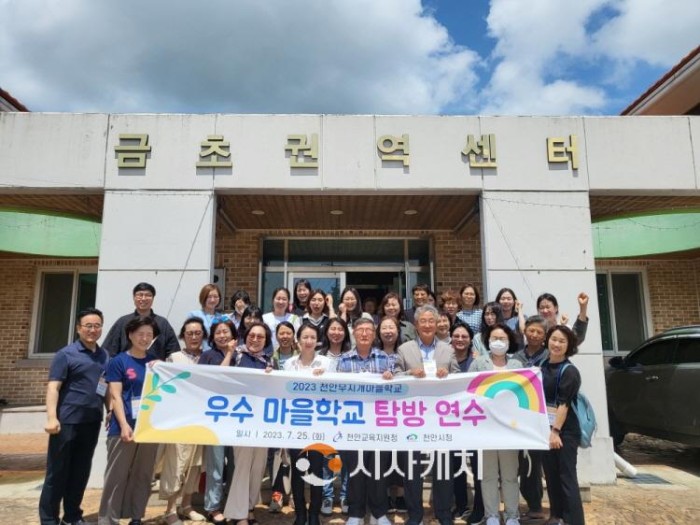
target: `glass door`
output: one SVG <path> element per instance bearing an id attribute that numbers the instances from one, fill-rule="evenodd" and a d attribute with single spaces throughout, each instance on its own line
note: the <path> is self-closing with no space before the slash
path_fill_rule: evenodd
<path id="1" fill-rule="evenodd" d="M 334 305 L 339 305 L 340 295 L 345 286 L 345 272 L 313 272 L 295 271 L 288 273 L 288 278 L 287 287 L 293 295 L 296 283 L 300 280 L 305 279 L 309 281 L 312 289 L 321 289 L 328 294 L 332 294 L 334 301 Z"/>

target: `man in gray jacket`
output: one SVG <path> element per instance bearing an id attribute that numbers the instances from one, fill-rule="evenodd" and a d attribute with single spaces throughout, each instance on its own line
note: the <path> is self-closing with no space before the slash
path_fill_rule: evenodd
<path id="1" fill-rule="evenodd" d="M 398 348 L 395 365 L 396 374 L 407 374 L 416 378 L 433 377 L 443 378 L 452 373 L 459 373 L 460 369 L 453 348 L 448 344 L 435 338 L 439 315 L 437 309 L 429 304 L 417 308 L 415 312 L 416 339 L 403 344 Z M 433 462 L 433 504 L 435 516 L 441 525 L 453 525 L 453 519 L 451 510 L 453 499 L 453 481 L 449 475 L 443 480 L 437 474 L 437 464 Z M 419 525 L 423 519 L 422 495 L 423 491 L 423 478 L 417 472 L 403 481 L 408 515 L 407 525 Z M 420 452 L 414 451 L 406 454 L 406 465 L 401 465 L 404 473 L 414 469 L 408 469 L 408 462 L 418 465 Z"/>

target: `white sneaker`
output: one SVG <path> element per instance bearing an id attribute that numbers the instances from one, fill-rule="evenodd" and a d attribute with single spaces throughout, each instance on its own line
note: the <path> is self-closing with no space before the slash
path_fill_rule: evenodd
<path id="1" fill-rule="evenodd" d="M 362 518 L 354 517 L 350 517 L 346 520 L 345 525 L 363 525 L 364 520 Z"/>
<path id="2" fill-rule="evenodd" d="M 486 520 L 486 525 L 500 525 L 500 521 L 498 517 L 492 516 Z"/>
<path id="3" fill-rule="evenodd" d="M 326 515 L 324 516 L 329 516 L 333 514 L 333 502 L 332 498 L 325 498 L 322 502 L 321 511 L 320 509 L 321 514 Z"/>
<path id="4" fill-rule="evenodd" d="M 506 521 L 505 525 L 520 525 L 520 522 L 518 518 L 508 518 Z"/>
<path id="5" fill-rule="evenodd" d="M 392 523 L 385 514 L 375 520 L 376 525 L 392 525 Z M 369 524 L 373 525 L 371 519 Z"/>

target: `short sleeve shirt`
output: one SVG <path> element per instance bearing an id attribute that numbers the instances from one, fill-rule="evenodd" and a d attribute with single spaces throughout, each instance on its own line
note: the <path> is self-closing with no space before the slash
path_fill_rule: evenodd
<path id="1" fill-rule="evenodd" d="M 151 355 L 147 355 L 143 358 L 136 358 L 130 355 L 127 351 L 119 354 L 111 360 L 107 368 L 106 378 L 108 383 L 119 382 L 122 384 L 122 393 L 121 397 L 123 402 L 126 419 L 128 423 L 133 429 L 135 424 L 135 420 L 132 410 L 132 403 L 138 402 L 142 395 L 143 386 L 145 378 L 147 362 L 157 359 Z M 120 436 L 120 427 L 116 418 L 112 416 L 108 432 L 108 436 Z"/>
<path id="2" fill-rule="evenodd" d="M 567 360 L 563 361 L 565 362 L 553 364 L 547 361 L 542 365 L 543 384 L 546 401 L 548 405 L 555 405 L 566 404 L 569 408 L 566 419 L 562 428 L 562 432 L 580 432 L 580 428 L 577 417 L 571 408 L 571 404 L 576 395 L 577 395 L 581 385 L 581 377 L 578 369 Z M 560 376 L 558 388 L 557 385 L 557 380 L 561 368 L 565 363 L 569 364 Z"/>
<path id="3" fill-rule="evenodd" d="M 97 393 L 97 388 L 100 378 L 104 377 L 109 357 L 108 353 L 102 348 L 98 346 L 94 352 L 86 348 L 79 340 L 57 351 L 53 359 L 49 371 L 49 381 L 61 381 L 57 411 L 57 415 L 60 422 L 64 424 L 75 424 L 101 421 L 103 416 L 104 397 Z"/>

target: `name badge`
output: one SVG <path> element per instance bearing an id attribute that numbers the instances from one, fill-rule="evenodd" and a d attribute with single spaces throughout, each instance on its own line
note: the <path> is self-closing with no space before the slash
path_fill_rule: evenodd
<path id="1" fill-rule="evenodd" d="M 131 406 L 132 416 L 135 421 L 137 417 L 140 409 L 140 403 L 141 397 L 132 397 L 131 402 Z"/>
<path id="2" fill-rule="evenodd" d="M 107 392 L 108 385 L 104 378 L 105 377 L 100 377 L 96 387 L 96 394 L 104 398 Z"/>
<path id="3" fill-rule="evenodd" d="M 547 407 L 547 414 L 550 427 L 553 426 L 556 420 L 557 407 L 553 405 L 548 404 Z"/>

